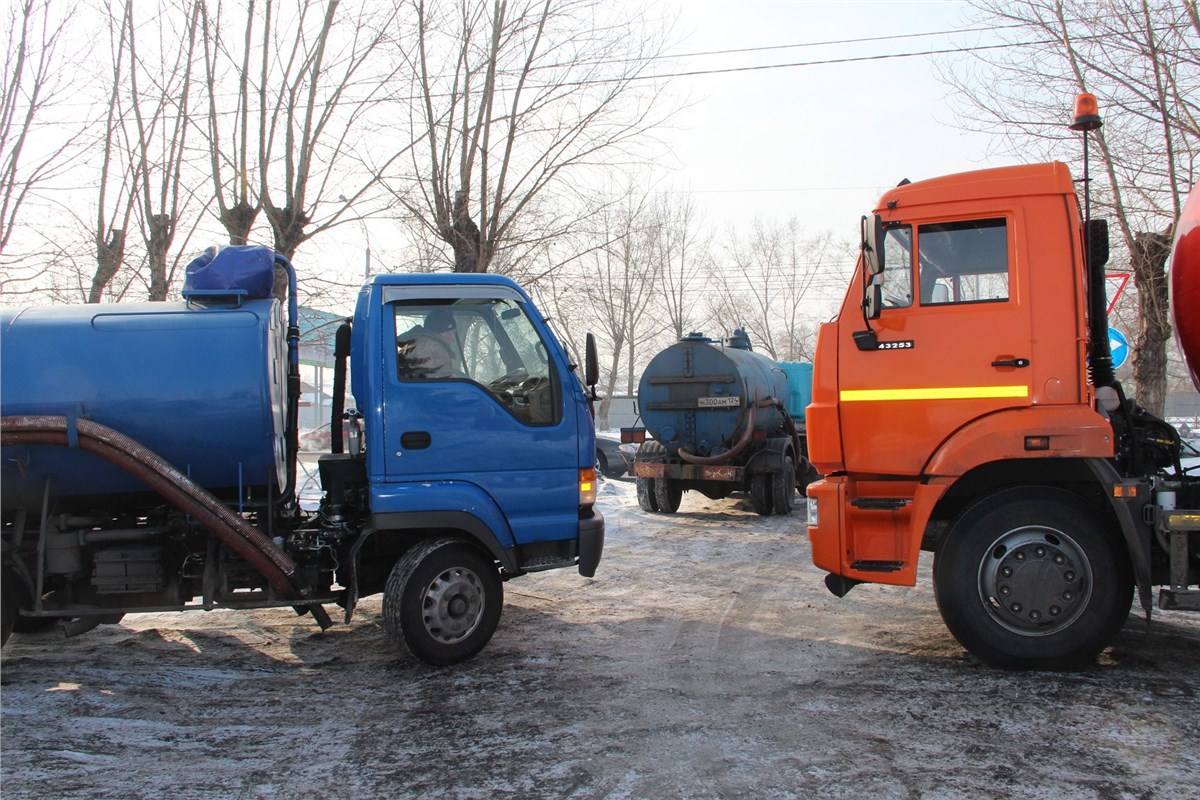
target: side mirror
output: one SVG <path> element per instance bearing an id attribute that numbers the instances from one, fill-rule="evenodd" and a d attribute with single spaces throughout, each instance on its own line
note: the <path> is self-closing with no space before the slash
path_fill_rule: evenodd
<path id="1" fill-rule="evenodd" d="M 862 241 L 861 245 L 868 274 L 872 276 L 882 273 L 885 267 L 882 246 L 885 234 L 882 219 L 877 213 L 862 217 Z"/>
<path id="2" fill-rule="evenodd" d="M 586 336 L 585 347 L 585 360 L 584 381 L 585 385 L 594 389 L 599 380 L 599 369 L 597 349 L 595 338 L 593 334 L 589 332 Z"/>
<path id="3" fill-rule="evenodd" d="M 866 288 L 864 295 L 863 303 L 864 319 L 869 320 L 877 319 L 880 315 L 883 303 L 882 290 L 882 286 L 876 283 L 870 283 Z"/>

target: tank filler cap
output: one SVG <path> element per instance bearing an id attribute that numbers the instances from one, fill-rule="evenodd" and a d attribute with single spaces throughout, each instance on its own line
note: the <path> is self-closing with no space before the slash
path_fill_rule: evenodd
<path id="1" fill-rule="evenodd" d="M 692 332 L 682 338 L 681 341 L 698 342 L 703 342 L 707 343 L 713 340 L 701 332 Z"/>
<path id="2" fill-rule="evenodd" d="M 731 348 L 736 349 L 751 351 L 752 347 L 750 339 L 745 330 L 737 327 L 727 341 L 727 346 Z"/>

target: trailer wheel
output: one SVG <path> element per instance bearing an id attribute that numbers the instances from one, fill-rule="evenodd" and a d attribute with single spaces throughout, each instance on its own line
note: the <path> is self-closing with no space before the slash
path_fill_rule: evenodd
<path id="1" fill-rule="evenodd" d="M 768 515 L 772 514 L 773 504 L 770 477 L 767 473 L 756 472 L 750 476 L 750 497 L 753 510 L 760 515 Z"/>
<path id="2" fill-rule="evenodd" d="M 385 627 L 391 639 L 421 661 L 436 666 L 450 665 L 473 657 L 487 644 L 498 626 L 503 602 L 503 590 L 498 570 L 478 549 L 464 542 L 452 539 L 437 539 L 418 544 L 403 555 L 393 568 L 384 590 L 383 609 Z"/>
<path id="3" fill-rule="evenodd" d="M 946 625 L 961 644 L 987 664 L 1008 669 L 1074 669 L 1091 662 L 1115 636 L 1127 618 L 1132 600 L 1132 573 L 1120 542 L 1097 510 L 1075 495 L 1058 489 L 1026 487 L 1002 491 L 969 507 L 952 526 L 934 562 L 935 597 Z"/>
<path id="4" fill-rule="evenodd" d="M 773 510 L 776 515 L 789 515 L 795 506 L 794 500 L 797 487 L 795 466 L 791 457 L 785 457 L 783 470 L 770 474 Z"/>
<path id="5" fill-rule="evenodd" d="M 655 512 L 658 510 L 655 487 L 655 480 L 651 478 L 638 478 L 635 480 L 636 492 L 639 506 L 643 511 L 650 512 Z"/>
<path id="6" fill-rule="evenodd" d="M 653 488 L 654 504 L 659 512 L 669 514 L 677 511 L 681 503 L 683 491 L 681 481 L 661 478 L 654 481 Z"/>

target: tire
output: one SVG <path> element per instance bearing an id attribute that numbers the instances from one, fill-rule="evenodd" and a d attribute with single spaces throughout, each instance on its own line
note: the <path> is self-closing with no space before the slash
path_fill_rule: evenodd
<path id="1" fill-rule="evenodd" d="M 1071 670 L 1087 665 L 1112 641 L 1128 616 L 1132 600 L 1132 573 L 1122 541 L 1101 513 L 1077 496 L 1058 489 L 1024 487 L 1001 491 L 969 507 L 952 526 L 935 558 L 934 580 L 937 605 L 950 632 L 969 651 L 989 665 L 1007 669 Z"/>
<path id="2" fill-rule="evenodd" d="M 798 489 L 801 494 L 807 496 L 808 487 L 814 482 L 821 479 L 821 476 L 808 460 L 802 457 L 800 467 L 798 471 Z"/>
<path id="3" fill-rule="evenodd" d="M 596 462 L 595 467 L 598 473 L 606 477 L 614 477 L 610 474 L 607 459 L 603 452 L 598 449 L 596 451 Z"/>
<path id="4" fill-rule="evenodd" d="M 473 545 L 455 539 L 437 539 L 419 543 L 403 555 L 393 568 L 384 590 L 383 609 L 385 627 L 391 639 L 419 660 L 434 666 L 445 666 L 463 661 L 475 655 L 488 643 L 498 626 L 503 602 L 502 585 L 497 567 Z"/>
<path id="5" fill-rule="evenodd" d="M 750 480 L 750 497 L 753 510 L 757 513 L 764 516 L 771 514 L 773 509 L 770 474 L 758 472 L 751 475 Z"/>
<path id="6" fill-rule="evenodd" d="M 796 473 L 794 463 L 791 457 L 785 457 L 783 470 L 770 474 L 773 511 L 777 515 L 789 515 L 795 506 L 796 486 Z"/>
<path id="7" fill-rule="evenodd" d="M 653 493 L 656 507 L 659 512 L 670 514 L 677 511 L 681 503 L 683 491 L 681 481 L 663 478 L 654 480 Z"/>
<path id="8" fill-rule="evenodd" d="M 635 481 L 636 491 L 639 506 L 646 512 L 654 512 L 658 511 L 655 486 L 655 479 L 638 477 Z"/>

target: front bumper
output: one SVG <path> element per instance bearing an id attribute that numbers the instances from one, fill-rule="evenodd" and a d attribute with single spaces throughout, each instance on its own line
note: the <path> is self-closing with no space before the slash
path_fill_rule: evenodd
<path id="1" fill-rule="evenodd" d="M 591 518 L 580 519 L 578 541 L 578 573 L 585 577 L 593 577 L 602 556 L 605 532 L 605 523 L 603 515 L 599 511 L 593 510 Z"/>

